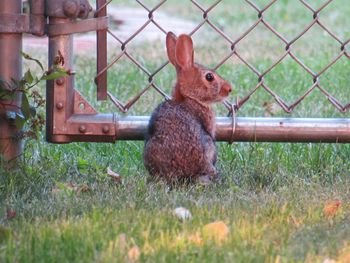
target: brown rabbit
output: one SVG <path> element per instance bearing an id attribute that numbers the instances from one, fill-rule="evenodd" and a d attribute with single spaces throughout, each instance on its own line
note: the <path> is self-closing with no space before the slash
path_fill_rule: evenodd
<path id="1" fill-rule="evenodd" d="M 170 31 L 166 38 L 166 44 L 169 61 L 175 66 L 177 74 L 177 81 L 173 91 L 173 99 L 162 103 L 156 108 L 151 117 L 144 149 L 144 163 L 146 168 L 152 176 L 166 179 L 167 182 L 172 183 L 185 180 L 208 183 L 218 176 L 215 164 L 217 156 L 215 142 L 215 116 L 212 108 L 212 104 L 223 100 L 231 91 L 231 85 L 209 69 L 194 63 L 194 55 L 192 39 L 189 35 L 182 34 L 178 38 Z"/>

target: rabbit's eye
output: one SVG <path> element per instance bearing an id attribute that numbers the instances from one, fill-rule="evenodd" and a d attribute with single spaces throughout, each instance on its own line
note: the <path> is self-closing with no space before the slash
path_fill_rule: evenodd
<path id="1" fill-rule="evenodd" d="M 214 75 L 211 73 L 207 73 L 205 76 L 206 80 L 210 82 L 214 80 Z"/>

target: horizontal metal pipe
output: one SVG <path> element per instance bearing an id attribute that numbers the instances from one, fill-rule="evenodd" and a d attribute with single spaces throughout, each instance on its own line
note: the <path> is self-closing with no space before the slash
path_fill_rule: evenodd
<path id="1" fill-rule="evenodd" d="M 269 142 L 332 142 L 345 143 L 350 142 L 350 119 L 346 118 L 264 118 L 260 118 L 240 117 L 236 119 L 236 127 L 232 135 L 232 118 L 228 117 L 218 117 L 216 120 L 216 137 L 218 141 L 238 141 Z M 120 117 L 115 118 L 116 132 L 116 140 L 143 140 L 146 133 L 149 120 L 149 116 L 140 116 Z"/>
<path id="2" fill-rule="evenodd" d="M 232 123 L 232 118 L 228 117 L 218 117 L 216 120 L 216 137 L 217 141 L 252 142 L 317 142 L 346 143 L 350 142 L 350 118 L 345 118 L 264 118 L 241 117 L 236 119 L 236 128 Z M 72 132 L 68 134 L 55 133 L 55 139 L 50 142 L 61 143 L 66 143 L 74 141 L 111 142 L 117 140 L 144 140 L 147 130 L 149 120 L 149 116 L 129 116 L 125 117 L 114 114 L 98 114 L 86 115 L 75 114 L 70 117 L 67 125 L 73 129 L 66 128 Z M 107 125 L 116 125 L 108 133 L 102 133 L 100 129 Z M 85 133 L 79 133 L 79 128 L 82 123 L 86 129 Z"/>

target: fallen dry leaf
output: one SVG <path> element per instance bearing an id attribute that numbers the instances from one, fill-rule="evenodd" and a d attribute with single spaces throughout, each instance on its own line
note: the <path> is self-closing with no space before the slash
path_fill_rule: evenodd
<path id="1" fill-rule="evenodd" d="M 140 250 L 138 246 L 133 246 L 128 252 L 128 258 L 131 262 L 135 262 L 139 260 L 141 254 Z"/>
<path id="2" fill-rule="evenodd" d="M 199 232 L 196 232 L 196 233 L 189 235 L 187 239 L 188 241 L 188 243 L 193 244 L 197 246 L 201 246 L 203 244 L 203 240 Z"/>
<path id="3" fill-rule="evenodd" d="M 107 174 L 111 177 L 112 177 L 114 181 L 116 184 L 120 184 L 122 182 L 122 178 L 121 175 L 111 170 L 110 167 L 107 167 Z"/>
<path id="4" fill-rule="evenodd" d="M 229 229 L 227 225 L 222 221 L 215 221 L 217 222 L 210 223 L 204 226 L 203 229 L 203 237 L 206 239 L 212 240 L 219 244 L 226 240 L 228 237 L 229 233 Z"/>
<path id="5" fill-rule="evenodd" d="M 334 217 L 337 213 L 342 204 L 340 200 L 336 199 L 326 202 L 326 203 L 323 210 L 324 215 L 329 218 L 330 217 Z"/>
<path id="6" fill-rule="evenodd" d="M 91 190 L 89 186 L 87 184 L 83 184 L 78 187 L 78 192 L 87 192 Z"/>
<path id="7" fill-rule="evenodd" d="M 175 208 L 173 212 L 176 217 L 183 221 L 189 219 L 191 219 L 192 216 L 189 210 L 183 207 L 179 207 Z"/>
<path id="8" fill-rule="evenodd" d="M 72 192 L 78 192 L 76 193 L 82 192 L 86 192 L 90 191 L 90 187 L 86 184 L 78 185 L 76 185 L 72 183 L 59 183 L 53 187 L 51 191 L 53 192 L 51 193 L 57 194 L 55 193 L 60 193 L 65 191 Z"/>
<path id="9" fill-rule="evenodd" d="M 303 221 L 304 220 L 300 218 L 296 218 L 294 215 L 291 214 L 289 217 L 292 223 L 297 227 L 301 226 Z"/>

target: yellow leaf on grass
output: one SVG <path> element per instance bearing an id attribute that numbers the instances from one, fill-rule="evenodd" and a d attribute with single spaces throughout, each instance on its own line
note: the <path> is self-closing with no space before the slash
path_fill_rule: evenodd
<path id="1" fill-rule="evenodd" d="M 133 246 L 128 252 L 128 258 L 131 262 L 135 262 L 139 260 L 141 253 L 141 252 L 138 246 Z"/>
<path id="2" fill-rule="evenodd" d="M 290 213 L 289 218 L 293 224 L 294 225 L 297 227 L 301 226 L 303 221 L 303 219 L 295 217 L 292 213 L 291 215 Z"/>
<path id="3" fill-rule="evenodd" d="M 350 261 L 350 246 L 347 246 L 342 249 L 341 249 L 340 253 L 336 262 L 339 263 L 349 263 Z"/>
<path id="4" fill-rule="evenodd" d="M 280 263 L 281 262 L 281 258 L 280 255 L 277 255 L 275 259 L 274 263 Z"/>
<path id="5" fill-rule="evenodd" d="M 225 241 L 228 237 L 229 233 L 229 229 L 227 225 L 222 221 L 215 221 L 217 222 L 210 223 L 204 226 L 203 229 L 203 237 L 208 240 L 212 240 L 216 242 L 218 244 L 220 244 Z"/>
<path id="6" fill-rule="evenodd" d="M 155 250 L 147 240 L 142 248 L 142 251 L 144 255 L 149 255 L 154 253 L 155 251 Z"/>
<path id="7" fill-rule="evenodd" d="M 197 246 L 201 246 L 203 244 L 203 240 L 199 232 L 196 232 L 196 233 L 189 235 L 187 239 L 189 244 L 193 244 Z"/>
<path id="8" fill-rule="evenodd" d="M 323 212 L 326 217 L 334 217 L 337 213 L 342 204 L 340 200 L 336 199 L 326 202 L 326 203 L 324 207 Z"/>
<path id="9" fill-rule="evenodd" d="M 176 237 L 172 243 L 173 247 L 177 249 L 187 249 L 189 245 L 200 246 L 204 245 L 203 244 L 203 239 L 200 232 L 197 232 L 193 233 L 182 233 L 176 236 Z"/>

